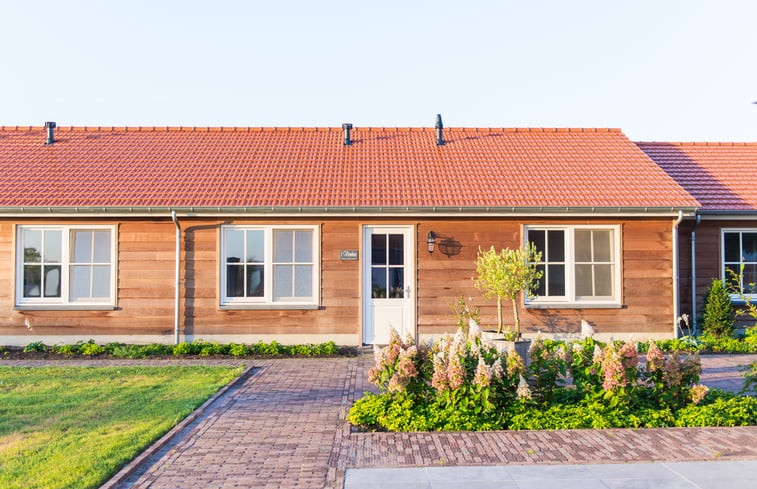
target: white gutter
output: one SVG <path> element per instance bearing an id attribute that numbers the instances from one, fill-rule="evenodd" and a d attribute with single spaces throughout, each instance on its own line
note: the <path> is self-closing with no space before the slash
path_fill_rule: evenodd
<path id="1" fill-rule="evenodd" d="M 176 211 L 171 211 L 171 217 L 176 229 L 176 244 L 175 267 L 175 303 L 174 326 L 174 340 L 176 345 L 179 345 L 180 325 L 180 270 L 181 262 L 180 257 L 181 229 L 177 217 Z"/>
<path id="2" fill-rule="evenodd" d="M 250 215 L 283 217 L 322 216 L 338 217 L 343 216 L 367 216 L 377 217 L 384 216 L 435 217 L 476 216 L 497 217 L 520 216 L 549 217 L 593 217 L 597 216 L 620 217 L 646 217 L 655 216 L 664 217 L 677 215 L 682 211 L 693 217 L 697 207 L 674 207 L 622 206 L 605 207 L 599 206 L 311 206 L 236 206 L 232 207 L 214 206 L 73 206 L 66 207 L 37 206 L 17 206 L 13 207 L 0 207 L 0 217 L 17 216 L 38 217 L 95 217 L 99 216 L 120 217 L 152 216 L 174 211 L 184 217 L 212 217 Z"/>
<path id="3" fill-rule="evenodd" d="M 701 216 L 697 213 L 696 220 L 691 231 L 690 241 L 691 243 L 691 288 L 692 310 L 692 318 L 691 327 L 693 332 L 696 333 L 697 321 L 697 313 L 696 274 L 696 239 L 695 235 L 696 229 L 700 222 Z"/>
<path id="4" fill-rule="evenodd" d="M 674 281 L 673 286 L 673 316 L 674 338 L 679 338 L 678 318 L 679 316 L 679 288 L 678 239 L 678 227 L 683 219 L 683 212 L 679 211 L 678 217 L 673 224 L 673 277 Z"/>

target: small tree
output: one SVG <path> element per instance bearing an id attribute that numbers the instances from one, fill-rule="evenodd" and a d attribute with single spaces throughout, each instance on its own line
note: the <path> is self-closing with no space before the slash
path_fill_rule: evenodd
<path id="1" fill-rule="evenodd" d="M 727 336 L 733 336 L 735 320 L 735 312 L 728 293 L 721 280 L 714 280 L 705 295 L 704 300 L 703 323 L 703 329 L 705 334 L 710 334 L 716 337 Z"/>
<path id="2" fill-rule="evenodd" d="M 498 333 L 502 333 L 503 323 L 502 301 L 506 298 L 512 300 L 516 339 L 520 337 L 520 323 L 516 298 L 524 290 L 529 297 L 533 297 L 532 290 L 537 286 L 542 274 L 533 263 L 541 260 L 541 253 L 537 252 L 533 243 L 529 243 L 525 249 L 512 250 L 507 248 L 498 253 L 493 246 L 488 250 L 484 251 L 479 247 L 477 258 L 477 270 L 478 276 L 473 279 L 476 287 L 483 292 L 485 298 L 496 297 L 498 309 Z"/>

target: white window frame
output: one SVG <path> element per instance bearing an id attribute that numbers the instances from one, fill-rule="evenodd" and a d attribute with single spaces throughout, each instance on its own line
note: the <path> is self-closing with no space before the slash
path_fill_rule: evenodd
<path id="1" fill-rule="evenodd" d="M 530 299 L 524 295 L 524 302 L 526 307 L 537 308 L 543 307 L 556 308 L 564 307 L 573 308 L 585 308 L 620 307 L 622 298 L 622 275 L 620 237 L 620 225 L 540 225 L 535 224 L 524 226 L 523 239 L 523 247 L 528 245 L 528 231 L 551 230 L 565 230 L 565 296 L 541 296 Z M 575 286 L 575 230 L 613 230 L 613 297 L 576 297 Z"/>
<path id="2" fill-rule="evenodd" d="M 117 246 L 118 238 L 116 225 L 45 225 L 25 224 L 16 226 L 15 238 L 16 242 L 16 255 L 14 260 L 15 272 L 15 307 L 22 309 L 81 309 L 114 308 L 116 303 L 117 271 Z M 70 300 L 71 265 L 74 265 L 71 256 L 72 231 L 99 231 L 101 230 L 111 231 L 110 265 L 111 269 L 110 284 L 110 296 L 105 298 Z M 28 297 L 23 296 L 24 265 L 23 230 L 61 231 L 61 292 L 60 297 Z"/>
<path id="3" fill-rule="evenodd" d="M 277 309 L 304 309 L 317 308 L 320 302 L 320 232 L 318 225 L 221 225 L 220 230 L 219 276 L 220 280 L 219 289 L 220 307 L 230 309 Z M 312 267 L 312 296 L 306 300 L 288 299 L 274 300 L 273 293 L 274 289 L 273 276 L 274 263 L 273 258 L 274 231 L 288 231 L 307 230 L 312 231 L 312 259 L 310 263 Z M 227 230 L 260 230 L 264 232 L 264 297 L 227 297 L 227 263 L 226 234 Z"/>
<path id="4" fill-rule="evenodd" d="M 724 284 L 728 283 L 729 278 L 726 273 L 725 246 L 725 233 L 757 233 L 757 228 L 721 228 L 720 251 L 720 276 Z M 732 302 L 737 303 L 744 303 L 744 302 L 740 295 L 736 294 L 729 294 Z M 757 300 L 757 293 L 750 294 L 743 295 L 750 300 Z M 743 257 L 744 259 L 743 252 L 741 258 L 740 264 L 744 263 Z M 740 240 L 740 250 L 742 246 L 742 240 Z M 727 262 L 731 264 L 735 262 Z M 752 262 L 746 262 L 751 264 Z"/>

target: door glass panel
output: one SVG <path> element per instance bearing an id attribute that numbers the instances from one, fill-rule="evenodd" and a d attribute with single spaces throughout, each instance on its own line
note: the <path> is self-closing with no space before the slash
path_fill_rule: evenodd
<path id="1" fill-rule="evenodd" d="M 609 230 L 595 230 L 593 233 L 593 261 L 598 262 L 612 262 L 612 232 Z M 605 294 L 597 294 L 601 296 Z"/>
<path id="2" fill-rule="evenodd" d="M 387 263 L 386 256 L 386 250 L 387 234 L 372 234 L 371 237 L 371 264 L 376 265 L 384 265 Z"/>
<path id="3" fill-rule="evenodd" d="M 30 263 L 40 263 L 42 254 L 42 232 L 38 230 L 25 230 L 23 232 L 24 261 Z"/>
<path id="4" fill-rule="evenodd" d="M 612 284 L 612 265 L 606 264 L 598 264 L 594 266 L 594 296 L 604 296 L 608 297 L 613 295 Z"/>
<path id="5" fill-rule="evenodd" d="M 247 240 L 246 245 L 246 262 L 251 263 L 264 263 L 264 230 L 246 230 L 246 236 Z"/>
<path id="6" fill-rule="evenodd" d="M 295 231 L 295 263 L 312 263 L 313 234 L 312 231 Z"/>
<path id="7" fill-rule="evenodd" d="M 74 242 L 73 249 L 73 263 L 91 263 L 92 257 L 92 239 L 93 231 L 73 231 Z"/>
<path id="8" fill-rule="evenodd" d="M 585 264 L 581 265 L 577 264 L 575 267 L 575 278 L 576 296 L 593 296 L 592 277 L 592 265 Z"/>
<path id="9" fill-rule="evenodd" d="M 274 268 L 274 300 L 293 297 L 293 265 L 276 265 Z"/>
<path id="10" fill-rule="evenodd" d="M 742 250 L 744 261 L 751 262 L 757 262 L 757 233 L 742 233 Z"/>
<path id="11" fill-rule="evenodd" d="M 247 297 L 264 297 L 264 265 L 247 265 L 246 269 L 247 271 Z"/>
<path id="12" fill-rule="evenodd" d="M 44 261 L 47 263 L 60 263 L 62 258 L 61 237 L 61 231 L 57 230 L 46 230 L 44 233 Z"/>
<path id="13" fill-rule="evenodd" d="M 539 230 L 529 230 L 528 233 L 528 239 L 535 247 L 537 252 L 541 253 L 541 260 L 546 260 L 545 245 L 545 231 Z"/>
<path id="14" fill-rule="evenodd" d="M 90 278 L 91 266 L 72 266 L 71 268 L 72 272 L 70 290 L 71 301 L 90 297 Z M 47 283 L 44 288 L 47 289 Z"/>
<path id="15" fill-rule="evenodd" d="M 549 274 L 548 291 L 549 296 L 565 296 L 565 265 L 548 265 Z"/>
<path id="16" fill-rule="evenodd" d="M 94 231 L 94 263 L 110 263 L 111 251 L 111 235 L 110 231 Z"/>
<path id="17" fill-rule="evenodd" d="M 538 280 L 538 285 L 534 290 L 533 288 L 533 293 L 539 296 L 544 296 L 546 293 L 546 289 L 547 277 L 545 271 L 545 265 L 537 265 L 536 267 L 537 271 L 543 272 L 541 273 L 542 278 Z"/>
<path id="18" fill-rule="evenodd" d="M 274 232 L 274 262 L 281 262 L 290 263 L 293 261 L 294 245 L 294 232 L 290 230 L 278 230 Z"/>
<path id="19" fill-rule="evenodd" d="M 244 267 L 241 265 L 227 265 L 227 297 L 244 297 Z"/>
<path id="20" fill-rule="evenodd" d="M 110 297 L 110 286 L 111 282 L 110 277 L 110 266 L 106 265 L 98 265 L 93 267 L 93 273 L 92 296 L 94 298 L 106 298 Z M 95 243 L 97 243 L 97 235 L 95 238 Z"/>
<path id="21" fill-rule="evenodd" d="M 389 246 L 389 265 L 403 265 L 404 256 L 403 235 L 399 234 L 390 234 L 388 238 Z"/>
<path id="22" fill-rule="evenodd" d="M 726 232 L 724 235 L 724 253 L 726 262 L 738 262 L 741 260 L 740 251 L 740 233 L 730 233 Z"/>
<path id="23" fill-rule="evenodd" d="M 24 297 L 40 297 L 41 291 L 41 266 L 37 265 L 24 265 Z"/>
<path id="24" fill-rule="evenodd" d="M 389 298 L 404 298 L 404 268 L 393 268 L 389 268 Z"/>
<path id="25" fill-rule="evenodd" d="M 301 298 L 310 298 L 312 295 L 312 265 L 295 265 L 294 288 L 294 296 Z"/>
<path id="26" fill-rule="evenodd" d="M 387 269 L 384 267 L 372 267 L 371 272 L 371 296 L 374 298 L 387 298 Z"/>
<path id="27" fill-rule="evenodd" d="M 226 230 L 226 244 L 227 263 L 241 263 L 244 255 L 243 249 L 244 245 L 244 232 L 239 230 Z"/>
<path id="28" fill-rule="evenodd" d="M 575 250 L 575 262 L 592 262 L 591 245 L 591 230 L 575 230 L 575 244 L 574 242 Z"/>
<path id="29" fill-rule="evenodd" d="M 548 241 L 548 261 L 552 261 L 561 262 L 565 261 L 565 246 L 564 231 L 560 230 L 550 230 L 547 237 Z"/>

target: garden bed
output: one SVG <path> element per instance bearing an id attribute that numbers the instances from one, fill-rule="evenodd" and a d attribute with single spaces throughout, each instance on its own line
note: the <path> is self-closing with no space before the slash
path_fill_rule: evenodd
<path id="1" fill-rule="evenodd" d="M 134 345 L 119 343 L 97 344 L 91 340 L 74 344 L 47 345 L 40 342 L 31 343 L 23 347 L 0 347 L 0 360 L 50 360 L 73 359 L 100 359 L 147 358 L 159 360 L 174 359 L 278 358 L 285 357 L 321 357 L 354 356 L 358 353 L 356 347 L 338 346 L 332 342 L 317 344 L 283 345 L 276 342 L 267 343 L 241 344 L 232 343 L 226 344 L 211 343 L 200 340 L 189 343 L 181 343 L 177 345 L 162 344 Z"/>
<path id="2" fill-rule="evenodd" d="M 534 339 L 530 350 L 531 362 L 527 368 L 516 354 L 499 355 L 474 326 L 467 335 L 461 330 L 454 338 L 447 337 L 432 345 L 415 345 L 410 340 L 403 341 L 394 333 L 387 348 L 376 351 L 376 365 L 369 373 L 370 381 L 382 389 L 382 394 L 368 394 L 351 407 L 349 421 L 364 430 L 414 431 L 457 430 L 495 430 L 702 426 L 757 425 L 757 400 L 747 395 L 741 396 L 698 385 L 701 369 L 697 353 L 685 356 L 675 352 L 666 356 L 653 341 L 642 348 L 635 342 L 603 344 L 589 338 L 570 344 Z M 745 395 L 757 387 L 757 372 L 754 364 L 745 370 Z M 639 349 L 646 350 L 646 361 L 639 361 Z M 565 378 L 573 378 L 574 386 L 564 386 Z"/>

